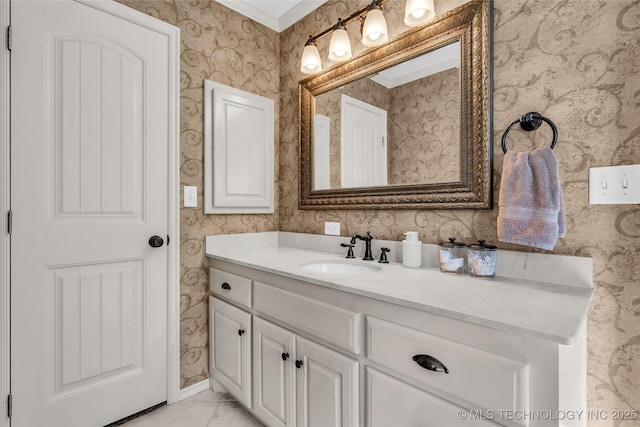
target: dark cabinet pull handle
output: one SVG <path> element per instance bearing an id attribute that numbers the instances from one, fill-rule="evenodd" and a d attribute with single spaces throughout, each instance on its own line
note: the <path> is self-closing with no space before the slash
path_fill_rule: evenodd
<path id="1" fill-rule="evenodd" d="M 221 288 L 225 290 L 231 290 L 231 289 L 230 285 L 226 282 L 224 282 L 223 284 L 222 282 Z"/>
<path id="2" fill-rule="evenodd" d="M 303 365 L 303 361 L 301 360 L 296 360 L 295 363 L 296 368 L 300 369 Z"/>
<path id="3" fill-rule="evenodd" d="M 283 361 L 286 361 L 289 357 L 289 353 L 282 353 L 282 355 L 281 356 Z"/>
<path id="4" fill-rule="evenodd" d="M 421 355 L 415 355 L 412 359 L 419 365 L 423 368 L 429 370 L 437 372 L 443 372 L 447 374 L 450 372 L 440 361 L 433 357 L 429 355 L 419 354 Z"/>
<path id="5" fill-rule="evenodd" d="M 238 331 L 238 335 L 241 336 L 245 333 L 245 330 L 243 329 L 239 329 Z"/>

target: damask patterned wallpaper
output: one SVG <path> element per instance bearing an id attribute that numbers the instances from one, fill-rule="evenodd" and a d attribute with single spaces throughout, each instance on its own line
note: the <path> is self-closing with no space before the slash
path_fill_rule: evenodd
<path id="1" fill-rule="evenodd" d="M 636 205 L 588 205 L 588 167 L 640 163 L 640 1 L 632 0 L 494 0 L 494 141 L 493 172 L 496 207 L 503 159 L 499 141 L 506 126 L 526 112 L 539 111 L 556 122 L 560 136 L 554 153 L 558 158 L 567 214 L 567 236 L 559 241 L 553 253 L 593 257 L 595 294 L 588 318 L 588 404 L 592 410 L 640 409 L 640 269 L 637 262 L 640 256 L 640 208 Z M 182 291 L 182 386 L 187 386 L 207 377 L 207 274 L 202 244 L 204 235 L 248 231 L 281 230 L 321 234 L 324 221 L 341 221 L 344 236 L 368 230 L 377 238 L 401 240 L 403 231 L 417 230 L 422 241 L 434 244 L 453 235 L 469 243 L 481 237 L 506 249 L 529 251 L 526 247 L 498 243 L 496 233 L 497 211 L 363 210 L 303 211 L 298 209 L 298 81 L 305 77 L 299 70 L 300 53 L 308 35 L 317 33 L 370 2 L 366 0 L 332 0 L 279 35 L 236 14 L 210 0 L 120 0 L 127 4 L 182 28 L 181 78 L 182 92 L 181 118 L 182 184 L 202 186 L 202 81 L 203 77 L 280 100 L 277 165 L 278 205 L 276 215 L 204 216 L 201 210 L 183 209 L 181 221 Z M 508 147 L 522 152 L 550 143 L 551 133 L 545 125 L 537 133 L 510 132 Z M 395 0 L 384 6 L 391 37 L 403 31 L 401 1 Z M 590 421 L 590 426 L 640 427 L 640 421 L 607 421 Z M 440 14 L 465 1 L 436 0 L 436 11 Z M 328 37 L 318 43 L 325 59 Z M 356 25 L 349 28 L 352 40 L 358 40 Z M 354 41 L 356 53 L 364 47 Z"/>
<path id="2" fill-rule="evenodd" d="M 199 208 L 181 208 L 181 301 L 181 386 L 185 387 L 208 378 L 208 268 L 204 253 L 204 236 L 242 232 L 272 231 L 278 229 L 278 207 L 273 215 L 203 215 L 203 78 L 274 99 L 276 106 L 275 142 L 277 147 L 279 139 L 278 133 L 279 65 L 279 34 L 211 0 L 118 0 L 122 3 L 181 28 L 180 83 L 181 92 L 180 113 L 181 185 L 198 186 Z M 278 154 L 276 149 L 275 164 L 278 168 Z"/>
<path id="3" fill-rule="evenodd" d="M 453 68 L 392 89 L 389 96 L 391 100 L 389 119 L 389 184 L 439 183 L 452 182 L 459 180 L 460 162 L 460 101 L 459 68 Z"/>

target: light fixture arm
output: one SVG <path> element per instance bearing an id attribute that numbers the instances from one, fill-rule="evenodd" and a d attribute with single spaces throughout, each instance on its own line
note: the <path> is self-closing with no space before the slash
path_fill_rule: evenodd
<path id="1" fill-rule="evenodd" d="M 363 21 L 368 11 L 372 8 L 379 7 L 391 0 L 373 0 L 372 3 L 361 9 L 355 12 L 345 19 L 339 18 L 337 24 L 333 26 L 326 29 L 320 33 L 314 36 L 310 36 L 307 43 L 312 42 L 316 42 L 320 39 L 331 33 L 339 26 L 345 26 L 354 21 L 357 20 Z"/>

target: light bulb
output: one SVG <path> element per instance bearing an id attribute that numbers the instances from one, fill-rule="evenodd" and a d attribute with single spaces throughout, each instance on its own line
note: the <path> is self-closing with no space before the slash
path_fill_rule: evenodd
<path id="1" fill-rule="evenodd" d="M 420 26 L 425 24 L 432 20 L 435 16 L 433 0 L 407 0 L 405 8 L 405 15 L 404 22 L 407 26 L 414 27 Z"/>
<path id="2" fill-rule="evenodd" d="M 375 5 L 368 11 L 364 22 L 362 31 L 363 33 L 362 43 L 366 46 L 377 46 L 386 43 L 388 40 L 387 24 L 383 14 L 379 6 Z"/>
<path id="3" fill-rule="evenodd" d="M 412 11 L 411 14 L 412 17 L 418 19 L 422 17 L 426 12 L 426 9 L 419 9 Z"/>

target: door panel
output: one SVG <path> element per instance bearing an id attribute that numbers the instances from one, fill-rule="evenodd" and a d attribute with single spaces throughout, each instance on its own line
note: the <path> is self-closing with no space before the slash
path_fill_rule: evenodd
<path id="1" fill-rule="evenodd" d="M 55 337 L 54 346 L 56 365 L 54 399 L 76 390 L 96 387 L 116 376 L 137 374 L 143 367 L 142 359 L 143 313 L 141 279 L 143 265 L 139 260 L 95 265 L 71 266 L 52 270 L 54 310 L 49 324 Z"/>
<path id="2" fill-rule="evenodd" d="M 341 138 L 340 145 L 341 149 L 340 162 L 342 187 L 386 186 L 388 182 L 387 175 L 387 111 L 343 94 L 341 98 Z"/>
<path id="3" fill-rule="evenodd" d="M 12 239 L 12 381 L 14 426 L 101 426 L 167 400 L 167 325 L 168 247 L 151 248 L 147 240 L 153 235 L 167 236 L 169 230 L 168 165 L 170 109 L 169 48 L 167 36 L 109 12 L 75 1 L 13 1 L 12 5 L 13 50 L 12 55 L 12 209 L 14 217 Z M 112 11 L 126 7 L 114 4 L 105 8 Z"/>
<path id="4" fill-rule="evenodd" d="M 359 426 L 359 365 L 357 361 L 342 355 L 334 351 L 301 337 L 296 337 L 297 359 L 303 363 L 297 371 L 297 427 L 344 426 L 342 427 Z"/>
<path id="5" fill-rule="evenodd" d="M 97 40 L 80 34 L 74 36 L 66 35 L 55 36 L 54 55 L 58 77 L 54 82 L 55 97 L 59 105 L 55 112 L 55 121 L 59 128 L 55 136 L 55 166 L 53 186 L 56 203 L 56 217 L 117 216 L 140 218 L 142 203 L 142 172 L 140 160 L 143 151 L 142 114 L 144 71 L 144 64 L 141 58 L 117 45 L 104 40 Z"/>
<path id="6" fill-rule="evenodd" d="M 313 143 L 313 174 L 314 178 L 313 185 L 313 190 L 331 189 L 331 160 L 330 151 L 331 147 L 330 140 L 330 117 L 323 115 L 315 114 L 313 122 L 314 126 Z"/>
<path id="7" fill-rule="evenodd" d="M 213 377 L 217 380 L 239 401 L 251 408 L 251 401 L 251 314 L 234 306 L 216 298 L 209 297 L 210 344 L 210 367 Z"/>
<path id="8" fill-rule="evenodd" d="M 253 346 L 254 410 L 258 418 L 271 426 L 291 426 L 295 425 L 294 417 L 295 373 L 294 361 L 296 360 L 295 349 L 295 334 L 274 324 L 255 316 L 253 316 Z"/>

